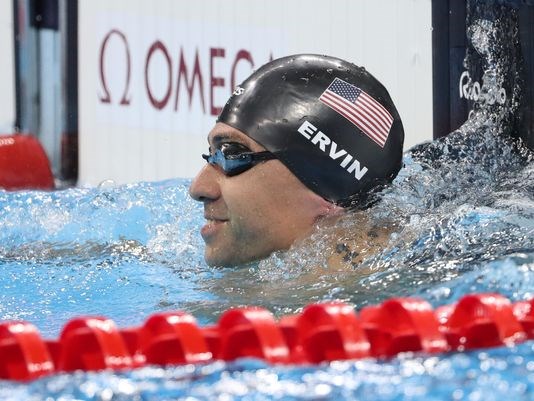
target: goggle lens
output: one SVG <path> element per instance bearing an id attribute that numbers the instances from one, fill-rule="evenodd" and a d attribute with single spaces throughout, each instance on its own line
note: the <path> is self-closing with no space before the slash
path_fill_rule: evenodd
<path id="1" fill-rule="evenodd" d="M 214 153 L 209 155 L 203 154 L 202 158 L 210 164 L 219 166 L 227 176 L 234 176 L 243 173 L 259 163 L 268 160 L 274 159 L 277 157 L 272 153 L 267 151 L 257 152 L 238 151 L 239 148 L 247 149 L 241 145 L 238 147 L 232 144 L 224 144 L 218 149 Z"/>

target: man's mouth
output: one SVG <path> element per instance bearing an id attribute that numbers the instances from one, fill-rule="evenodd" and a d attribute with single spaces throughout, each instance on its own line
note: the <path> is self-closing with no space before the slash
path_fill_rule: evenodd
<path id="1" fill-rule="evenodd" d="M 206 224 L 202 227 L 200 231 L 201 235 L 206 242 L 220 231 L 228 220 L 228 219 L 219 218 L 214 216 L 204 216 L 206 220 Z"/>
<path id="2" fill-rule="evenodd" d="M 203 218 L 209 222 L 217 222 L 226 221 L 229 219 L 222 217 L 220 217 L 212 215 L 205 214 Z"/>

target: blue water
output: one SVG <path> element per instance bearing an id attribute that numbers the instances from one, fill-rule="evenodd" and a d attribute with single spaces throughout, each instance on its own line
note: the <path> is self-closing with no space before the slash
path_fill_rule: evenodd
<path id="1" fill-rule="evenodd" d="M 202 219 L 202 207 L 187 196 L 188 180 L 172 180 L 163 182 L 49 192 L 0 192 L 0 319 L 23 319 L 36 325 L 44 337 L 55 338 L 70 317 L 94 314 L 110 317 L 121 327 L 140 325 L 152 312 L 182 309 L 194 314 L 202 325 L 216 321 L 221 312 L 234 305 L 259 304 L 279 315 L 300 311 L 308 303 L 330 299 L 343 299 L 358 308 L 394 296 L 421 296 L 436 306 L 452 303 L 469 292 L 498 292 L 514 301 L 534 297 L 534 158 L 531 152 L 480 127 L 474 132 L 458 132 L 443 140 L 420 146 L 405 154 L 405 167 L 379 203 L 363 214 L 378 226 L 393 223 L 396 228 L 383 250 L 365 260 L 361 265 L 332 272 L 324 267 L 332 245 L 358 231 L 361 214 L 350 213 L 334 226 L 322 226 L 307 240 L 262 262 L 232 269 L 208 267 L 202 259 L 202 241 L 198 232 Z M 534 341 L 515 346 L 434 356 L 404 355 L 389 360 L 340 362 L 313 367 L 270 366 L 257 360 L 166 368 L 147 367 L 136 371 L 60 374 L 24 384 L 3 381 L 0 387 L 0 399 L 63 400 L 161 400 L 187 398 L 196 399 L 274 399 L 469 400 L 534 400 Z"/>
<path id="2" fill-rule="evenodd" d="M 56 400 L 173 400 L 177 399 L 198 400 L 241 400 L 246 399 L 327 400 L 476 400 L 491 401 L 514 400 L 533 400 L 534 378 L 533 344 L 531 342 L 511 349 L 493 349 L 486 352 L 460 354 L 428 358 L 404 356 L 387 363 L 378 363 L 371 361 L 347 362 L 336 362 L 316 367 L 272 367 L 258 360 L 244 359 L 229 364 L 217 363 L 201 366 L 187 366 L 163 369 L 151 368 L 111 375 L 107 373 L 60 375 L 37 381 L 27 386 L 9 385 L 0 389 L 0 397 L 12 400 Z"/>

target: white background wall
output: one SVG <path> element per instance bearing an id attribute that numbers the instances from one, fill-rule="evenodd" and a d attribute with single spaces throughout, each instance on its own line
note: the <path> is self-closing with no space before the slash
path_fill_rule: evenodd
<path id="1" fill-rule="evenodd" d="M 13 29 L 13 16 L 12 1 L 6 1 L 0 1 L 0 54 L 3 60 L 0 65 L 0 134 L 12 133 L 14 128 L 15 116 L 14 62 Z"/>
<path id="2" fill-rule="evenodd" d="M 316 53 L 333 55 L 364 66 L 387 87 L 403 119 L 406 136 L 406 148 L 432 137 L 431 0 L 340 0 L 328 2 L 315 0 L 205 0 L 187 1 L 161 0 L 94 0 L 79 2 L 79 79 L 80 185 L 95 185 L 108 178 L 118 183 L 193 176 L 203 163 L 199 155 L 207 150 L 206 136 L 222 106 L 232 91 L 251 71 L 270 59 L 296 53 Z M 196 81 L 192 84 L 195 61 L 198 59 Z"/>

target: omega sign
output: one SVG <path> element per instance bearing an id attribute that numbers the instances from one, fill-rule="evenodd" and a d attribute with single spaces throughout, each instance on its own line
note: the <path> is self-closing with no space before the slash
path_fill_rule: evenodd
<path id="1" fill-rule="evenodd" d="M 155 39 L 143 50 L 145 54 L 134 56 L 127 34 L 118 29 L 111 29 L 101 40 L 99 55 L 99 81 L 100 86 L 99 101 L 104 104 L 116 104 L 127 107 L 139 100 L 145 101 L 155 110 L 171 110 L 177 112 L 182 104 L 199 107 L 203 114 L 214 116 L 218 115 L 222 108 L 223 102 L 214 95 L 216 91 L 226 91 L 226 99 L 239 82 L 254 69 L 256 64 L 251 50 L 243 48 L 232 50 L 221 46 L 215 47 L 194 48 L 194 52 L 186 52 L 182 46 L 168 46 L 163 40 Z M 115 72 L 113 78 L 108 77 L 109 57 L 121 58 L 120 71 Z M 142 80 L 142 90 L 134 91 L 133 80 Z M 159 86 L 153 83 L 155 75 L 163 84 Z M 268 59 L 262 60 L 257 57 L 262 63 L 273 59 L 271 50 Z M 109 45 L 112 40 L 114 44 L 112 50 Z M 224 73 L 220 71 L 223 64 Z M 133 76 L 136 72 L 141 76 Z M 157 72 L 150 70 L 157 68 Z"/>

